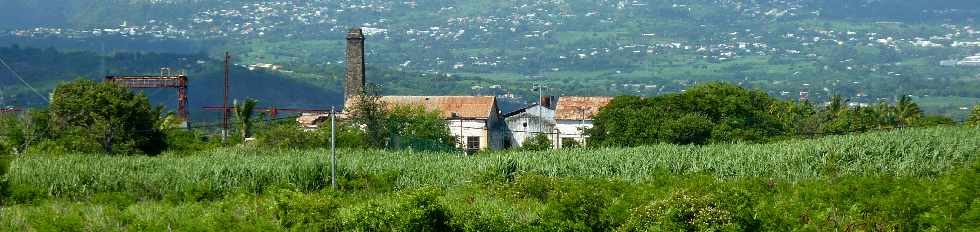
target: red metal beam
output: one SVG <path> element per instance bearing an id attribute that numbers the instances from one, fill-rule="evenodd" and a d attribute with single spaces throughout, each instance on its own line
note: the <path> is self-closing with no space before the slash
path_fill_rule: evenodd
<path id="1" fill-rule="evenodd" d="M 24 110 L 13 108 L 8 108 L 6 109 L 0 109 L 0 113 L 12 113 L 21 112 Z"/>

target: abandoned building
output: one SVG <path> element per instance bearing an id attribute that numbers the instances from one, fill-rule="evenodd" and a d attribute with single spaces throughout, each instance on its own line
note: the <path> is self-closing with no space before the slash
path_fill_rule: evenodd
<path id="1" fill-rule="evenodd" d="M 529 106 L 503 115 L 510 135 L 508 143 L 519 147 L 529 138 L 542 134 L 547 135 L 554 149 L 578 145 L 584 146 L 588 137 L 585 130 L 593 127 L 593 118 L 601 108 L 609 104 L 613 97 L 552 96 L 541 98 L 538 102 Z"/>
<path id="2" fill-rule="evenodd" d="M 551 140 L 555 140 L 556 129 L 554 119 L 555 109 L 552 103 L 553 97 L 543 97 L 538 102 L 517 110 L 502 115 L 505 119 L 509 134 L 507 142 L 508 147 L 519 147 L 528 139 L 540 134 L 547 134 Z M 554 146 L 557 143 L 551 142 Z"/>
<path id="3" fill-rule="evenodd" d="M 507 138 L 499 112 L 496 97 L 490 96 L 383 96 L 380 100 L 390 106 L 415 106 L 422 107 L 427 111 L 438 111 L 445 120 L 451 135 L 457 138 L 458 145 L 469 153 L 489 149 L 494 150 L 504 148 L 503 140 Z"/>
<path id="4" fill-rule="evenodd" d="M 502 116 L 496 96 L 382 96 L 378 99 L 389 107 L 402 106 L 421 107 L 428 111 L 438 111 L 446 122 L 451 135 L 457 138 L 457 146 L 469 153 L 485 150 L 494 150 L 520 146 L 525 140 L 538 134 L 547 134 L 555 148 L 562 148 L 564 144 L 584 144 L 587 137 L 583 132 L 582 128 L 591 128 L 593 116 L 610 101 L 611 97 L 542 97 L 539 102 Z M 364 35 L 360 28 L 354 28 L 346 35 L 347 43 L 345 95 L 345 110 L 340 117 L 347 114 L 356 100 L 356 96 L 364 91 L 366 79 L 364 56 Z M 327 114 L 305 114 L 296 120 L 308 130 L 318 129 L 318 124 L 329 122 Z"/>
<path id="5" fill-rule="evenodd" d="M 558 101 L 555 114 L 556 127 L 559 134 L 559 139 L 555 142 L 558 148 L 566 147 L 566 145 L 571 145 L 573 141 L 580 145 L 585 145 L 588 137 L 585 133 L 585 130 L 592 128 L 594 116 L 598 114 L 600 110 L 611 102 L 612 97 L 593 97 L 571 96 L 562 96 Z"/>
<path id="6" fill-rule="evenodd" d="M 471 153 L 481 150 L 494 149 L 500 149 L 504 147 L 503 141 L 507 136 L 504 132 L 496 98 L 492 96 L 382 96 L 379 100 L 390 107 L 399 106 L 414 106 L 421 107 L 428 111 L 439 111 L 447 122 L 451 135 L 457 138 L 458 146 Z M 347 35 L 347 67 L 345 89 L 345 106 L 352 106 L 354 97 L 364 90 L 366 81 L 364 57 L 364 36 L 360 28 L 354 28 Z M 304 118 L 304 122 L 315 122 L 315 116 Z"/>

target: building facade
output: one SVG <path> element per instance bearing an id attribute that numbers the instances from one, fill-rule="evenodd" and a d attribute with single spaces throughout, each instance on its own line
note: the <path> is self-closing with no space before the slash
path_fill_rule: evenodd
<path id="1" fill-rule="evenodd" d="M 560 135 L 557 143 L 559 148 L 570 146 L 577 143 L 580 147 L 586 145 L 588 137 L 586 130 L 593 127 L 593 117 L 598 114 L 601 109 L 610 103 L 613 97 L 593 97 L 571 96 L 565 96 L 560 98 L 556 107 L 555 120 L 557 123 L 557 129 Z"/>
<path id="2" fill-rule="evenodd" d="M 505 147 L 520 147 L 528 139 L 540 134 L 548 135 L 551 140 L 555 140 L 554 136 L 556 133 L 556 124 L 554 120 L 555 111 L 554 107 L 550 105 L 550 101 L 543 101 L 503 115 L 507 128 L 508 137 L 506 141 Z M 557 143 L 552 141 L 553 145 Z"/>
<path id="3" fill-rule="evenodd" d="M 451 135 L 456 138 L 458 147 L 472 153 L 483 150 L 495 150 L 504 148 L 505 139 L 507 138 L 504 125 L 498 107 L 496 97 L 490 96 L 383 96 L 379 99 L 389 107 L 402 106 L 421 107 L 428 111 L 436 111 L 445 119 Z"/>
<path id="4" fill-rule="evenodd" d="M 495 96 L 383 96 L 379 98 L 387 107 L 404 106 L 421 107 L 428 111 L 438 111 L 445 120 L 451 135 L 456 137 L 458 147 L 470 153 L 485 150 L 494 150 L 521 146 L 527 139 L 540 134 L 547 134 L 555 149 L 577 144 L 584 145 L 588 138 L 584 130 L 592 127 L 592 118 L 606 105 L 611 101 L 612 97 L 542 97 L 538 103 L 507 114 L 502 116 Z M 345 89 L 345 109 L 342 118 L 347 116 L 358 96 L 363 93 L 366 80 L 364 56 L 364 34 L 360 28 L 354 28 L 347 35 L 347 67 Z M 317 129 L 316 125 L 324 121 L 324 115 L 306 115 L 296 120 L 307 129 Z"/>
<path id="5" fill-rule="evenodd" d="M 504 115 L 510 136 L 509 141 L 515 147 L 519 147 L 528 139 L 539 134 L 546 134 L 554 148 L 561 148 L 586 145 L 588 137 L 586 130 L 593 127 L 593 117 L 614 98 L 610 97 L 596 97 L 562 96 L 560 97 L 547 97 L 535 104 Z"/>

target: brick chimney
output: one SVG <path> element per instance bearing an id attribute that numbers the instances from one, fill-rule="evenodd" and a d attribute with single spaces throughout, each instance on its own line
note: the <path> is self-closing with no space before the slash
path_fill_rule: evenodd
<path id="1" fill-rule="evenodd" d="M 352 96 L 359 95 L 364 90 L 365 84 L 364 38 L 361 28 L 353 28 L 347 35 L 347 41 L 346 60 L 347 64 L 345 90 L 345 97 L 350 100 Z"/>

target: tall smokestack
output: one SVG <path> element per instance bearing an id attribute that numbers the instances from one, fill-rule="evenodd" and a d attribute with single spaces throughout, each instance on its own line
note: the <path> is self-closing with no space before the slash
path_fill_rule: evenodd
<path id="1" fill-rule="evenodd" d="M 347 67 L 346 74 L 345 97 L 350 100 L 352 96 L 360 95 L 364 89 L 365 85 L 364 37 L 363 33 L 361 28 L 353 28 L 347 35 L 347 46 L 346 57 Z"/>

